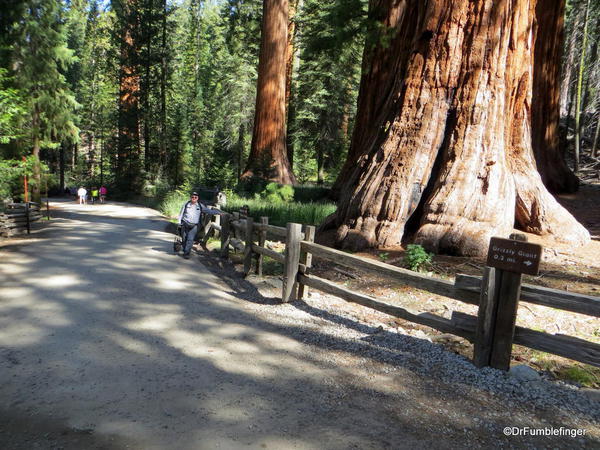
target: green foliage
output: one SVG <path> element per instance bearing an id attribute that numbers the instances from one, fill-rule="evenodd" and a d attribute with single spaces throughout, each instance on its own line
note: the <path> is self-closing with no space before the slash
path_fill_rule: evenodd
<path id="1" fill-rule="evenodd" d="M 17 190 L 17 185 L 23 173 L 23 169 L 20 161 L 10 160 L 0 160 L 0 208 L 4 201 L 8 201 L 13 197 L 13 193 Z"/>
<path id="2" fill-rule="evenodd" d="M 27 176 L 30 189 L 35 187 L 37 182 L 33 176 L 35 167 L 39 166 L 46 179 L 49 183 L 49 188 L 53 187 L 55 178 L 48 175 L 48 168 L 45 164 L 40 164 L 39 160 L 33 156 L 29 156 L 23 160 L 0 160 L 0 205 L 5 201 L 18 198 L 19 200 L 23 200 L 23 194 L 24 190 L 23 183 L 23 177 Z M 39 186 L 41 188 L 46 186 Z"/>
<path id="3" fill-rule="evenodd" d="M 563 369 L 560 373 L 561 378 L 567 379 L 588 387 L 597 387 L 600 383 L 600 370 L 591 370 L 581 366 L 574 365 Z"/>
<path id="4" fill-rule="evenodd" d="M 389 258 L 389 253 L 387 252 L 382 252 L 378 254 L 378 256 L 382 261 L 383 262 L 387 262 L 387 261 Z"/>
<path id="5" fill-rule="evenodd" d="M 189 199 L 189 192 L 182 190 L 175 190 L 165 195 L 159 206 L 159 210 L 165 215 L 169 217 L 175 217 L 178 215 L 182 205 Z"/>
<path id="6" fill-rule="evenodd" d="M 299 42 L 301 63 L 294 84 L 295 93 L 293 108 L 295 116 L 289 127 L 294 149 L 294 172 L 301 183 L 315 181 L 321 183 L 333 181 L 344 161 L 351 134 L 360 77 L 360 67 L 366 20 L 366 2 L 361 0 L 306 0 L 300 12 L 298 20 L 301 36 Z"/>
<path id="7" fill-rule="evenodd" d="M 264 190 L 261 195 L 266 201 L 274 203 L 282 203 L 280 202 L 288 203 L 292 201 L 294 197 L 294 188 L 289 185 L 279 185 L 276 183 L 272 182 L 267 184 Z"/>
<path id="8" fill-rule="evenodd" d="M 17 88 L 23 93 L 28 116 L 28 137 L 32 146 L 55 146 L 63 140 L 77 141 L 78 131 L 74 124 L 74 113 L 78 105 L 65 79 L 64 72 L 74 60 L 73 53 L 67 46 L 67 40 L 59 3 L 53 0 L 28 0 L 27 13 L 12 25 L 18 32 L 12 46 L 12 60 L 16 68 L 14 77 Z"/>
<path id="9" fill-rule="evenodd" d="M 305 186 L 299 185 L 294 187 L 294 201 L 299 202 L 318 202 L 320 201 L 325 202 L 329 201 L 330 190 L 331 189 L 317 186 Z"/>
<path id="10" fill-rule="evenodd" d="M 0 144 L 7 144 L 11 140 L 20 137 L 23 131 L 21 126 L 25 118 L 26 112 L 24 101 L 22 94 L 19 90 L 9 87 L 10 80 L 7 70 L 0 67 Z"/>
<path id="11" fill-rule="evenodd" d="M 416 244 L 409 244 L 407 247 L 406 252 L 404 256 L 404 263 L 410 270 L 415 271 L 420 271 L 426 268 L 431 265 L 432 261 L 433 253 L 427 253 L 424 248 L 420 245 Z"/>

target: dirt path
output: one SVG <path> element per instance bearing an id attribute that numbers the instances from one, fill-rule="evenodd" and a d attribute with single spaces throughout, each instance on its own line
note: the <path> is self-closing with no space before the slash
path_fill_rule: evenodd
<path id="1" fill-rule="evenodd" d="M 347 319 L 336 319 L 305 304 L 282 305 L 251 290 L 243 292 L 210 273 L 195 257 L 188 261 L 171 253 L 172 235 L 164 231 L 168 223 L 149 209 L 116 204 L 80 206 L 62 201 L 53 205 L 55 219 L 30 239 L 9 240 L 0 246 L 0 448 L 147 449 L 247 449 L 452 448 L 501 446 L 571 448 L 592 448 L 598 445 L 597 417 L 572 413 L 567 407 L 541 409 L 525 401 L 510 401 L 470 381 L 451 384 L 435 379 L 435 366 L 418 353 L 432 344 L 410 337 L 394 338 L 394 346 L 368 355 L 361 350 L 378 331 Z M 582 428 L 587 437 L 505 437 L 502 431 L 505 426 Z M 392 352 L 404 362 L 391 364 L 383 356 Z M 424 366 L 431 367 L 431 378 L 422 375 Z"/>

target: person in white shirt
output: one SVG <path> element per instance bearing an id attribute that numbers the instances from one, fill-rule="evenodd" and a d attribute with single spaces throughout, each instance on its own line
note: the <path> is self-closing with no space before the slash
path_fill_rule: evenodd
<path id="1" fill-rule="evenodd" d="M 77 194 L 79 198 L 79 204 L 86 204 L 87 190 L 82 186 L 78 189 Z"/>
<path id="2" fill-rule="evenodd" d="M 192 192 L 189 200 L 182 207 L 179 214 L 178 221 L 180 228 L 183 246 L 183 257 L 189 260 L 190 254 L 202 215 L 203 214 L 208 214 L 213 215 L 222 214 L 219 210 L 208 208 L 200 203 L 198 193 Z"/>

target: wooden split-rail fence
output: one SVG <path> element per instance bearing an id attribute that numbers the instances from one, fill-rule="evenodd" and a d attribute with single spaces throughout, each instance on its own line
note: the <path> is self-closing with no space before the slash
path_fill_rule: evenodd
<path id="1" fill-rule="evenodd" d="M 32 223 L 41 219 L 42 215 L 39 203 L 28 202 L 26 203 L 10 203 L 6 205 L 4 212 L 0 213 L 0 237 L 8 237 L 16 234 L 25 232 L 30 233 Z"/>
<path id="2" fill-rule="evenodd" d="M 216 230 L 220 233 L 222 256 L 227 257 L 231 248 L 243 253 L 244 273 L 249 274 L 254 260 L 256 273 L 262 276 L 262 260 L 265 255 L 283 265 L 282 303 L 305 297 L 309 287 L 408 321 L 462 337 L 474 344 L 474 364 L 480 367 L 489 366 L 508 371 L 513 344 L 519 345 L 600 367 L 600 344 L 562 334 L 551 334 L 515 325 L 519 301 L 600 318 L 600 298 L 521 283 L 521 275 L 490 267 L 483 268 L 483 276 L 457 275 L 454 283 L 377 261 L 346 253 L 314 242 L 315 227 L 288 222 L 286 228 L 270 225 L 267 217 L 261 217 L 259 223 L 239 213 L 225 213 L 220 216 L 206 216 L 203 223 L 204 244 Z M 412 287 L 479 307 L 477 316 L 454 311 L 449 319 L 430 313 L 417 312 L 346 288 L 334 282 L 311 274 L 311 265 L 313 256 L 346 267 L 370 272 Z M 283 242 L 286 249 L 281 253 L 267 247 L 267 237 Z"/>

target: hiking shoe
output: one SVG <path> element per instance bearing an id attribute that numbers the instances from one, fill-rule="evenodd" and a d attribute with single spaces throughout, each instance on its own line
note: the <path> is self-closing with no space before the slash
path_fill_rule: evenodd
<path id="1" fill-rule="evenodd" d="M 190 259 L 190 254 L 188 253 L 184 253 L 183 255 L 184 259 Z"/>

